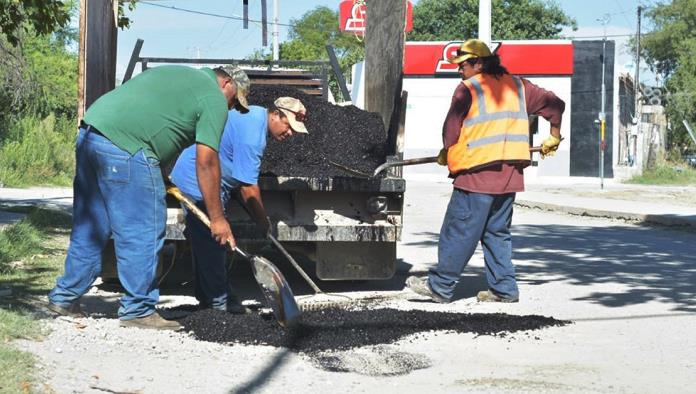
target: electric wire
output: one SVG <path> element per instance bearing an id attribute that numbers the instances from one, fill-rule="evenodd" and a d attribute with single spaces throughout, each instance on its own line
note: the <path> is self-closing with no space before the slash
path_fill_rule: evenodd
<path id="1" fill-rule="evenodd" d="M 243 21 L 245 19 L 240 16 L 235 16 L 225 15 L 214 13 L 189 9 L 173 6 L 169 6 L 153 3 L 149 1 L 139 1 L 138 4 L 144 4 L 149 5 L 155 7 L 164 8 L 177 11 L 220 18 Z M 292 24 L 280 23 L 276 23 L 277 25 L 281 26 L 292 27 L 296 27 Z M 248 19 L 249 22 L 262 23 L 261 20 L 252 19 Z"/>

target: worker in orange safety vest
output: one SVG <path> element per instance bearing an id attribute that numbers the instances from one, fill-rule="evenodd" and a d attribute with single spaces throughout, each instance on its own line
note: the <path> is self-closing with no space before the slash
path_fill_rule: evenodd
<path id="1" fill-rule="evenodd" d="M 451 301 L 461 274 L 480 242 L 483 248 L 488 289 L 477 293 L 477 301 L 518 302 L 519 294 L 512 257 L 512 249 L 510 229 L 515 194 L 524 190 L 523 169 L 531 164 L 529 148 L 529 115 L 539 115 L 550 122 L 550 134 L 542 144 L 541 158 L 555 154 L 561 140 L 560 128 L 565 105 L 554 93 L 543 89 L 522 78 L 510 75 L 500 62 L 499 56 L 491 52 L 485 43 L 474 38 L 464 42 L 449 62 L 457 64 L 463 80 L 456 89 L 443 127 L 443 148 L 438 157 L 439 164 L 448 166 L 454 187 L 439 236 L 437 267 L 431 268 L 427 277 L 409 277 L 406 282 L 409 289 L 436 302 L 447 303 Z"/>

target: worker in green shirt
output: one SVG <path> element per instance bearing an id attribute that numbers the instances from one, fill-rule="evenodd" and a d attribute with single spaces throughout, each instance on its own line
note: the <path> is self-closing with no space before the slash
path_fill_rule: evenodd
<path id="1" fill-rule="evenodd" d="M 234 107 L 242 111 L 248 110 L 247 96 L 250 83 L 245 73 L 239 68 L 196 69 L 183 66 L 161 66 L 145 71 L 97 100 L 87 111 L 79 129 L 76 145 L 76 172 L 74 180 L 73 227 L 64 272 L 49 295 L 48 309 L 61 315 L 84 316 L 79 303 L 80 297 L 87 292 L 101 271 L 101 254 L 110 237 L 114 239 L 119 279 L 126 293 L 121 298 L 118 313 L 122 326 L 176 330 L 182 327 L 176 322 L 163 319 L 155 310 L 159 295 L 156 273 L 159 253 L 164 243 L 166 220 L 165 186 L 160 167 L 173 160 L 180 151 L 192 144 L 196 143 L 196 175 L 211 222 L 211 236 L 222 245 L 229 240 L 234 244 L 234 238 L 223 212 L 220 196 L 220 168 L 218 154 L 219 144 L 229 109 Z"/>

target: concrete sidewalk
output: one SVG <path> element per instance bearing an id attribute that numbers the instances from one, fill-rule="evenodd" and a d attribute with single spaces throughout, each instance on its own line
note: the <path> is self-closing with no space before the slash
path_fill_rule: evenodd
<path id="1" fill-rule="evenodd" d="M 49 187 L 33 187 L 31 188 L 0 188 L 0 205 L 13 206 L 40 206 L 63 210 L 71 210 L 72 206 L 73 188 Z"/>
<path id="2" fill-rule="evenodd" d="M 38 206 L 46 208 L 59 210 L 71 213 L 72 209 L 72 198 L 73 192 L 72 188 L 63 188 L 36 187 L 27 189 L 9 188 L 0 188 L 0 229 L 17 222 L 24 218 L 26 214 L 2 210 L 2 207 L 17 207 Z"/>
<path id="3" fill-rule="evenodd" d="M 557 180 L 549 180 L 543 184 L 533 183 L 527 185 L 526 191 L 517 195 L 516 204 L 523 207 L 594 217 L 599 217 L 670 226 L 686 226 L 696 228 L 696 186 L 666 186 L 607 183 L 601 189 L 597 178 L 588 178 L 577 179 L 571 178 L 562 183 Z"/>

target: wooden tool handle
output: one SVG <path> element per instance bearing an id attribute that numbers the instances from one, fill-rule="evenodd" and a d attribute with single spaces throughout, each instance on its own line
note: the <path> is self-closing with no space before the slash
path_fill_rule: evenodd
<path id="1" fill-rule="evenodd" d="M 210 229 L 211 223 L 209 219 L 205 213 L 201 209 L 197 207 L 193 201 L 182 193 L 178 187 L 172 185 L 167 187 L 166 191 L 177 199 L 185 205 L 187 209 L 195 215 L 202 222 Z M 231 250 L 239 253 L 245 258 L 249 258 L 244 252 L 237 248 L 233 245 L 230 239 L 228 239 L 227 243 Z"/>

